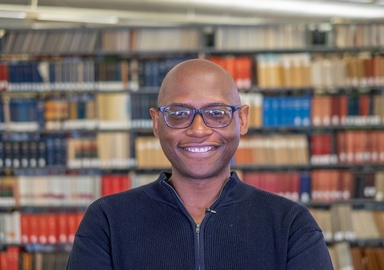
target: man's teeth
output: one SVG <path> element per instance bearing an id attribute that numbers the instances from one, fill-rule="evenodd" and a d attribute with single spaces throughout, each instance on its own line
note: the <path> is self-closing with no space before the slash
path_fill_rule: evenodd
<path id="1" fill-rule="evenodd" d="M 196 153 L 202 153 L 207 152 L 213 148 L 214 147 L 198 147 L 194 148 L 186 148 L 188 151 Z"/>

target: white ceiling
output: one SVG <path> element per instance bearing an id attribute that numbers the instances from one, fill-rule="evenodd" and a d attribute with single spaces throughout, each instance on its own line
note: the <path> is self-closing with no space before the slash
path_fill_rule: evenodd
<path id="1" fill-rule="evenodd" d="M 226 24 L 262 24 L 300 22 L 340 22 L 363 21 L 384 21 L 384 0 L 342 0 L 338 1 L 326 0 L 196 0 L 184 0 L 0 0 L 0 29 L 18 28 L 89 27 L 98 26 L 130 26 L 134 25 L 145 26 L 184 25 L 197 24 L 205 25 Z M 3 18 L 8 16 L 19 16 L 22 18 Z M 338 12 L 339 7 L 344 14 Z"/>

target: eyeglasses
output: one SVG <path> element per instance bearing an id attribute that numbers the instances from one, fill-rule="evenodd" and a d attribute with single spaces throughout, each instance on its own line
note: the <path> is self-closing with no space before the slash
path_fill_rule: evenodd
<path id="1" fill-rule="evenodd" d="M 158 107 L 158 109 L 163 115 L 165 122 L 169 127 L 174 128 L 180 129 L 189 127 L 192 123 L 194 119 L 196 114 L 200 114 L 206 126 L 212 128 L 222 128 L 228 126 L 231 122 L 233 117 L 233 113 L 241 108 L 241 106 L 219 105 L 212 105 L 206 106 L 200 109 L 195 109 L 191 107 L 179 105 L 172 105 L 168 106 Z"/>

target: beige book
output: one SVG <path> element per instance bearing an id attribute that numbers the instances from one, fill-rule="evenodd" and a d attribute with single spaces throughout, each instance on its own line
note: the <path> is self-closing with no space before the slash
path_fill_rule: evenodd
<path id="1" fill-rule="evenodd" d="M 334 247 L 335 247 L 336 254 L 338 263 L 337 268 L 337 269 L 344 270 L 354 270 L 353 263 L 350 251 L 350 247 L 348 243 L 346 242 L 339 242 L 341 243 L 336 243 Z"/>
<path id="2" fill-rule="evenodd" d="M 382 172 L 376 172 L 375 177 L 375 185 L 376 189 L 375 200 L 379 201 L 383 201 L 384 199 L 384 173 Z"/>

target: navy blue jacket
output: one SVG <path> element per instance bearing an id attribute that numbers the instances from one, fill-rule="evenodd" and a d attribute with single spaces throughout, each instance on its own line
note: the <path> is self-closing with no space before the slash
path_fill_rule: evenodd
<path id="1" fill-rule="evenodd" d="M 333 269 L 329 254 L 320 229 L 310 214 L 306 207 L 282 197 L 254 188 L 240 181 L 234 172 L 225 185 L 219 197 L 207 212 L 201 224 L 197 225 L 188 213 L 174 190 L 167 182 L 171 174 L 161 173 L 157 181 L 144 186 L 101 198 L 90 205 L 78 229 L 66 269 L 96 269 L 173 270 L 186 270 L 190 269 L 211 270 L 285 269 L 304 270 L 315 269 L 324 270 Z"/>

